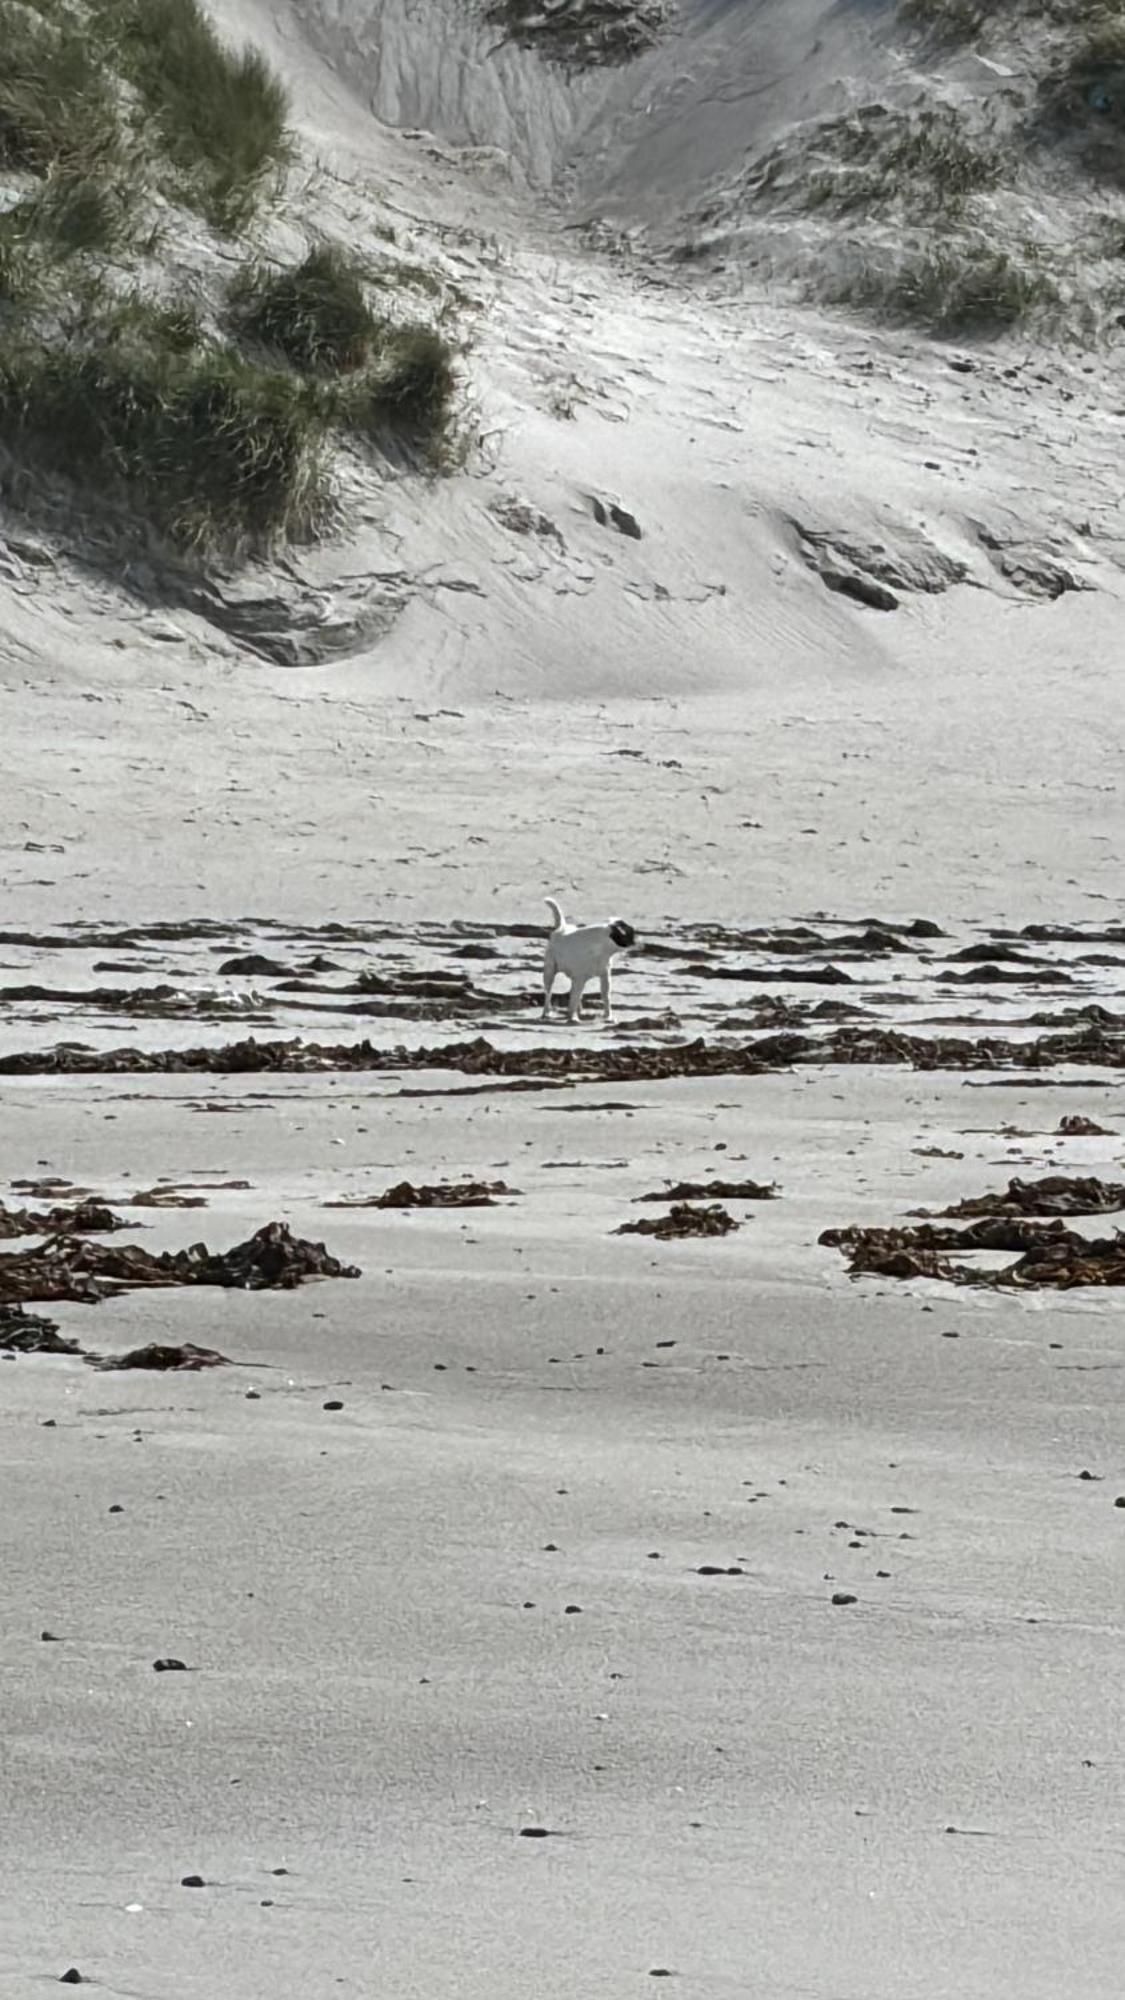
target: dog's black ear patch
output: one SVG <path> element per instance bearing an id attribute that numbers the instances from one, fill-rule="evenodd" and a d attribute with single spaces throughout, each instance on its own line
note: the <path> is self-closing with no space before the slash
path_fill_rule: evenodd
<path id="1" fill-rule="evenodd" d="M 620 948 L 624 949 L 632 946 L 636 940 L 636 934 L 634 928 L 628 923 L 623 920 L 617 920 L 610 926 L 609 934 L 614 943 Z"/>

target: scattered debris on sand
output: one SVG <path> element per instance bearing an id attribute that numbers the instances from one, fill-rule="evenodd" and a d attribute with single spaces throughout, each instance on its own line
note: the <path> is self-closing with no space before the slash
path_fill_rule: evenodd
<path id="1" fill-rule="evenodd" d="M 0 1304 L 0 1352 L 61 1354 L 74 1355 L 82 1352 L 78 1342 L 60 1334 L 57 1324 L 44 1316 L 27 1314 L 18 1306 Z"/>
<path id="2" fill-rule="evenodd" d="M 620 1225 L 615 1234 L 638 1234 L 664 1239 L 724 1236 L 740 1228 L 741 1224 L 718 1203 L 701 1208 L 681 1203 L 673 1206 L 667 1214 L 661 1217 L 645 1218 Z"/>
<path id="3" fill-rule="evenodd" d="M 335 1209 L 387 1209 L 492 1207 L 497 1205 L 497 1198 L 517 1192 L 501 1181 L 489 1182 L 472 1181 L 415 1186 L 407 1180 L 384 1191 L 380 1196 L 342 1198 L 325 1202 L 323 1206 Z"/>
<path id="4" fill-rule="evenodd" d="M 101 1370 L 195 1371 L 231 1365 L 228 1359 L 217 1351 L 197 1346 L 192 1343 L 172 1344 L 150 1343 L 122 1354 L 110 1355 L 86 1354 L 87 1363 Z"/>
<path id="5" fill-rule="evenodd" d="M 129 1206 L 165 1209 L 194 1209 L 208 1206 L 203 1195 L 182 1193 L 173 1188 L 154 1187 L 150 1189 L 136 1192 L 130 1199 Z"/>
<path id="6" fill-rule="evenodd" d="M 275 1073 L 449 1071 L 481 1076 L 570 1077 L 625 1082 L 685 1077 L 764 1073 L 786 1067 L 815 1065 L 902 1066 L 923 1070 L 1037 1072 L 1065 1065 L 1125 1069 L 1125 1028 L 1116 1021 L 1088 1020 L 1085 1011 L 1068 1031 L 1025 1042 L 994 1035 L 975 1039 L 921 1036 L 889 1028 L 846 1026 L 822 1037 L 786 1031 L 745 1042 L 708 1042 L 701 1038 L 668 1046 L 498 1048 L 482 1037 L 438 1046 L 377 1048 L 368 1040 L 328 1045 L 301 1040 L 259 1041 L 252 1037 L 229 1045 L 147 1050 L 132 1046 L 105 1051 L 66 1043 L 0 1057 L 0 1075 L 209 1074 L 219 1075 Z"/>
<path id="7" fill-rule="evenodd" d="M 1013 1177 L 1005 1191 L 967 1199 L 940 1211 L 916 1210 L 919 1216 L 946 1219 L 994 1216 L 1051 1216 L 1088 1215 L 1125 1210 L 1125 1183 L 1107 1183 L 1092 1177 L 1049 1176 L 1037 1181 L 1024 1181 Z"/>
<path id="8" fill-rule="evenodd" d="M 1114 1137 L 1118 1136 L 1115 1132 L 1082 1115 L 1075 1114 L 1061 1117 L 1057 1130 L 1057 1136 L 1066 1137 Z"/>
<path id="9" fill-rule="evenodd" d="M 181 1251 L 155 1254 L 135 1245 L 96 1244 L 70 1235 L 58 1235 L 28 1250 L 0 1255 L 0 1305 L 62 1298 L 90 1302 L 130 1289 L 198 1285 L 248 1289 L 291 1288 L 312 1277 L 359 1277 L 359 1270 L 332 1257 L 323 1246 L 294 1237 L 287 1224 L 274 1221 L 226 1253 L 211 1253 L 203 1243 Z"/>
<path id="10" fill-rule="evenodd" d="M 10 1209 L 0 1200 L 0 1240 L 47 1234 L 82 1234 L 109 1233 L 123 1228 L 127 1225 L 107 1207 L 94 1200 L 82 1200 L 72 1205 L 58 1205 L 49 1210 Z"/>
<path id="11" fill-rule="evenodd" d="M 716 1180 L 706 1183 L 683 1182 L 660 1191 L 645 1194 L 635 1198 L 641 1202 L 687 1202 L 699 1200 L 728 1200 L 763 1201 L 776 1199 L 780 1191 L 775 1184 L 760 1184 L 748 1179 L 742 1182 Z"/>
<path id="12" fill-rule="evenodd" d="M 1040 1222 L 1014 1217 L 983 1218 L 963 1229 L 932 1226 L 875 1228 L 855 1227 L 825 1232 L 819 1239 L 822 1245 L 839 1248 L 848 1257 L 850 1276 L 874 1275 L 902 1280 L 934 1279 L 956 1285 L 998 1289 L 1066 1289 L 1125 1285 L 1125 1235 L 1091 1241 L 1068 1229 L 1062 1221 Z M 966 1254 L 978 1251 L 1019 1252 L 1016 1263 L 989 1269 L 952 1261 L 947 1252 Z"/>

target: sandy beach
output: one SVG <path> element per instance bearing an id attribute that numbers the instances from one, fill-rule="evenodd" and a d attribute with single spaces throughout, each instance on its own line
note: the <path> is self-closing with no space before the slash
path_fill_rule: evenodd
<path id="1" fill-rule="evenodd" d="M 8 1176 L 62 1175 L 114 1201 L 158 1182 L 193 1186 L 202 1210 L 141 1213 L 124 1238 L 154 1250 L 238 1241 L 276 1217 L 364 1272 L 282 1293 L 162 1291 L 48 1308 L 64 1333 L 105 1355 L 154 1340 L 204 1343 L 234 1365 L 199 1374 L 92 1373 L 80 1358 L 17 1355 L 4 1368 L 5 1770 L 3 1991 L 21 1995 L 73 1965 L 98 1988 L 189 1996 L 274 1990 L 623 1994 L 663 1969 L 698 1994 L 1109 1994 L 1120 1940 L 1120 1696 L 1117 1681 L 1122 1409 L 1116 1316 L 1099 1293 L 1019 1296 L 847 1278 L 822 1229 L 892 1219 L 1037 1169 L 1113 1176 L 1121 1137 L 1055 1137 L 1074 1112 L 1120 1128 L 1120 1076 L 1080 1071 L 1018 1077 L 814 1068 L 773 1075 L 506 1091 L 447 1069 L 340 1075 L 7 1076 L 2 1087 Z M 614 1235 L 640 1195 L 716 1172 L 779 1187 L 775 1200 L 727 1204 L 743 1226 L 726 1240 L 676 1244 Z M 369 1198 L 405 1176 L 419 1184 L 476 1178 L 518 1189 L 489 1209 L 382 1213 L 324 1205 Z M 113 1045 L 186 1044 L 173 1025 L 112 1021 Z M 560 1029 L 560 1044 L 589 1047 L 592 1031 Z"/>
<path id="2" fill-rule="evenodd" d="M 565 77 L 452 5 L 223 2 L 220 25 L 260 45 L 291 91 L 297 162 L 256 243 L 280 257 L 316 230 L 425 264 L 459 316 L 465 459 L 441 479 L 339 458 L 339 532 L 264 564 L 187 581 L 0 511 L 0 1794 L 0 2000 L 30 2000 L 61 1980 L 132 2000 L 629 2000 L 663 1979 L 682 2000 L 1116 2000 L 1124 1951 L 1125 1380 L 1117 1229 L 1125 1212 L 1122 380 L 1119 351 L 930 341 L 782 297 L 760 257 L 695 270 L 672 254 L 707 203 L 736 245 L 735 168 L 796 118 L 902 80 L 874 9 L 685 6 L 673 39 L 612 76 Z M 618 978 L 615 1023 L 539 1018 L 545 894 L 579 921 L 627 917 L 640 935 Z M 272 1223 L 359 1272 L 255 1289 L 144 1259 L 245 1245 Z M 619 1231 L 685 1202 L 729 1217 L 686 1239 Z M 213 1349 L 218 1365 L 160 1370 L 114 1365 L 148 1343 Z M 205 276 L 225 253 L 201 234 L 173 254 Z M 443 1205 L 467 1181 L 495 1189 L 484 1206 Z M 405 1180 L 435 1205 L 374 1206 Z M 960 1233 L 990 1196 L 993 1240 Z"/>

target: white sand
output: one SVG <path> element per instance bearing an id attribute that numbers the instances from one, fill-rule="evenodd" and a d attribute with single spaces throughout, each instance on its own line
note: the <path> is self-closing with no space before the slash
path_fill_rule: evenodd
<path id="1" fill-rule="evenodd" d="M 146 1247 L 230 1243 L 276 1215 L 363 1265 L 364 1277 L 281 1295 L 151 1295 L 50 1309 L 67 1331 L 106 1349 L 165 1334 L 217 1345 L 240 1365 L 206 1376 L 101 1375 L 57 1358 L 0 1363 L 1 1995 L 24 2000 L 73 1963 L 98 1990 L 161 1999 L 625 2000 L 666 1967 L 687 2000 L 1112 2000 L 1125 1948 L 1120 1671 L 1125 1465 L 1118 1307 L 850 1283 L 818 1232 L 1000 1185 L 1007 1171 L 1121 1172 L 1125 1139 L 1054 1143 L 1044 1136 L 1076 1108 L 1125 1133 L 1119 1072 L 1074 1088 L 966 1089 L 960 1077 L 865 1071 L 505 1095 L 399 1098 L 393 1077 L 1 1081 L 0 1178 L 58 1172 L 118 1194 L 161 1175 L 247 1177 L 251 1190 L 153 1220 Z M 924 915 L 963 925 L 1120 918 L 1123 664 L 1120 376 L 996 349 L 967 377 L 940 351 L 744 298 L 719 299 L 584 254 L 552 203 L 643 219 L 642 190 L 692 193 L 770 121 L 792 115 L 788 54 L 718 10 L 681 65 L 564 101 L 528 57 L 470 66 L 452 5 L 222 7 L 284 66 L 319 177 L 316 213 L 364 246 L 389 211 L 405 244 L 437 249 L 468 296 L 480 450 L 451 482 L 356 489 L 348 539 L 295 560 L 293 575 L 330 618 L 389 576 L 406 606 L 382 642 L 303 670 L 266 665 L 199 617 L 19 552 L 0 573 L 2 929 L 255 914 L 301 922 L 537 921 L 546 889 L 579 914 L 624 913 L 652 934 L 673 923 Z M 900 545 L 916 533 L 968 566 L 972 582 L 880 615 L 830 594 L 797 553 L 791 519 Z M 645 1188 L 738 1160 L 785 1189 L 728 1242 L 654 1246 L 609 1235 Z M 324 1211 L 324 1197 L 455 1172 L 500 1174 L 522 1193 L 499 1211 L 404 1218 Z M 241 1030 L 7 1009 L 2 1044 L 233 1039 Z M 1090 589 L 1036 602 L 996 575 L 977 525 L 1066 563 Z M 47 974 L 92 984 L 91 958 L 0 948 L 4 984 Z M 515 497 L 558 531 L 515 535 L 493 511 Z M 811 33 L 823 10 L 772 8 L 768 34 Z M 808 90 L 830 104 L 841 51 L 829 38 Z M 637 517 L 639 542 L 596 523 L 594 497 Z M 1121 1002 L 1113 971 L 1099 985 L 1034 1003 Z M 368 1027 L 308 1017 L 300 1031 L 330 1040 Z M 514 147 L 512 173 L 457 146 Z M 437 140 L 376 126 L 367 104 Z M 682 116 L 645 118 L 674 89 Z"/>
<path id="2" fill-rule="evenodd" d="M 584 1116 L 529 1098 L 406 1103 L 346 1084 L 313 1100 L 300 1079 L 280 1080 L 244 1115 L 200 1119 L 178 1106 L 180 1078 L 131 1100 L 117 1085 L 7 1088 L 8 1159 L 37 1155 L 112 1188 L 122 1173 L 244 1174 L 253 1191 L 160 1220 L 150 1243 L 229 1239 L 279 1213 L 363 1263 L 366 1276 L 281 1296 L 169 1295 L 55 1309 L 67 1329 L 103 1348 L 156 1336 L 213 1341 L 243 1365 L 208 1377 L 91 1376 L 78 1362 L 21 1360 L 4 1366 L 5 1784 L 0 1991 L 22 1996 L 71 1961 L 106 1989 L 188 1996 L 355 1993 L 621 1995 L 667 1965 L 694 1994 L 1108 1996 L 1120 1952 L 1120 1488 L 1125 1487 L 1115 1317 L 1078 1304 L 855 1292 L 814 1239 L 821 1226 L 987 1182 L 1001 1142 L 957 1131 L 1028 1114 L 1016 1095 L 926 1079 L 886 1078 L 737 1083 L 641 1091 L 649 1110 Z M 725 1244 L 634 1246 L 605 1235 L 661 1174 L 726 1166 L 742 1153 L 786 1190 Z M 512 1208 L 470 1215 L 352 1218 L 316 1207 L 318 1192 L 385 1185 L 394 1164 L 416 1173 L 502 1169 L 523 1192 Z M 909 1158 L 909 1145 L 935 1138 L 967 1147 L 963 1168 Z M 1053 1124 L 1075 1094 L 1036 1091 L 1034 1123 Z M 742 1564 L 740 1578 L 698 1577 L 705 1563 Z M 559 1833 L 550 1843 L 518 1838 L 528 1823 Z M 165 1654 L 197 1671 L 154 1675 Z"/>

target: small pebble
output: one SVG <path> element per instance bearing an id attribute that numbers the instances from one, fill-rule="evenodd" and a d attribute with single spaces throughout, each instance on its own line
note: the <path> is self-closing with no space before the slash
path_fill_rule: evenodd
<path id="1" fill-rule="evenodd" d="M 519 1828 L 520 1837 L 530 1839 L 545 1839 L 550 1837 L 550 1829 L 540 1826 L 528 1826 Z"/>
<path id="2" fill-rule="evenodd" d="M 118 1503 L 110 1504 L 108 1511 L 111 1514 L 121 1514 L 124 1510 L 122 1505 Z"/>
<path id="3" fill-rule="evenodd" d="M 334 1412 L 341 1411 L 344 1407 L 343 1401 L 338 1400 L 328 1400 L 322 1406 L 325 1411 Z"/>
<path id="4" fill-rule="evenodd" d="M 204 1878 L 197 1874 L 192 1874 L 181 1878 L 181 1886 L 191 1889 L 203 1889 L 206 1885 Z"/>
<path id="5" fill-rule="evenodd" d="M 565 1606 L 565 1615 L 575 1615 L 582 1613 L 582 1607 L 575 1604 L 569 1604 Z"/>
<path id="6" fill-rule="evenodd" d="M 1118 1496 L 1115 1501 L 1115 1507 L 1119 1509 L 1125 1509 L 1125 1496 Z"/>
<path id="7" fill-rule="evenodd" d="M 153 1668 L 157 1673 L 187 1671 L 186 1664 L 179 1659 L 171 1658 L 163 1658 L 154 1661 Z"/>
<path id="8" fill-rule="evenodd" d="M 61 1643 L 59 1636 L 48 1630 L 42 1630 L 40 1637 L 42 1642 L 51 1643 Z"/>
<path id="9" fill-rule="evenodd" d="M 261 1400 L 261 1393 L 255 1389 L 250 1389 L 245 1392 L 245 1400 Z"/>
<path id="10" fill-rule="evenodd" d="M 78 1984 L 83 1982 L 83 1976 L 77 1968 L 73 1966 L 69 1968 L 60 1976 L 59 1983 Z"/>
<path id="11" fill-rule="evenodd" d="M 832 1597 L 831 1601 L 834 1606 L 840 1607 L 854 1605 L 859 1601 L 854 1594 L 846 1592 L 835 1592 Z"/>
<path id="12" fill-rule="evenodd" d="M 1078 1479 L 1083 1482 L 1094 1482 L 1099 1481 L 1101 1476 L 1095 1474 L 1088 1469 L 1084 1469 L 1078 1473 Z"/>

